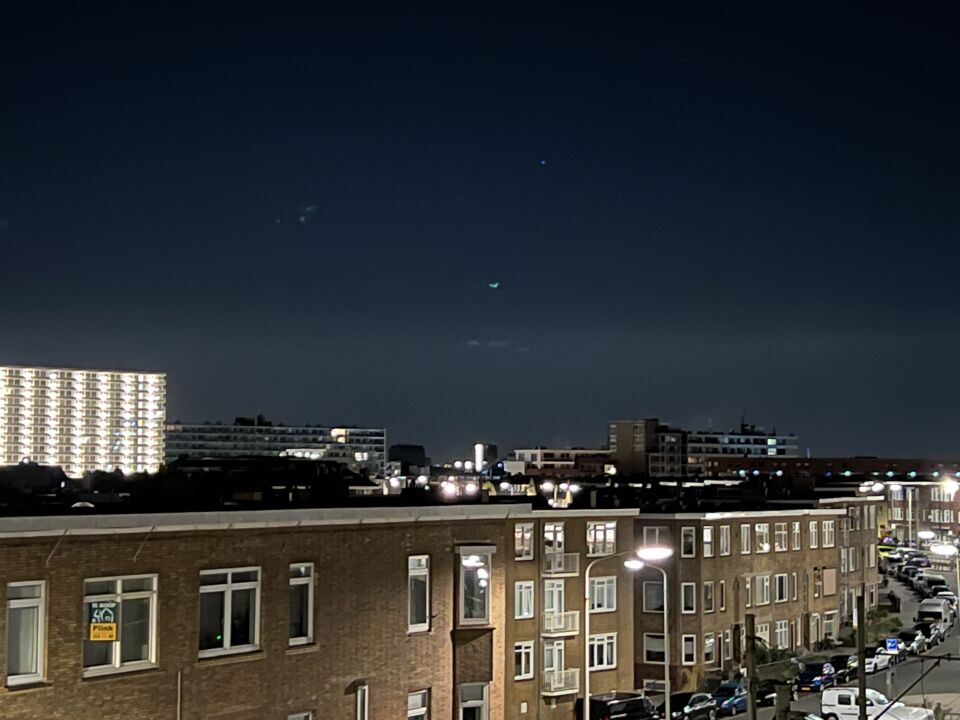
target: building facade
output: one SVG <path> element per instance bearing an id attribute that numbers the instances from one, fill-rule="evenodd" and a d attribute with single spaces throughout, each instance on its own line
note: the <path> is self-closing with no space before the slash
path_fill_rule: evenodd
<path id="1" fill-rule="evenodd" d="M 533 512 L 528 504 L 327 509 L 0 519 L 0 672 L 0 715 L 6 720 L 97 720 L 157 718 L 255 720 L 376 720 L 401 717 L 476 720 L 568 719 L 584 673 L 584 572 L 587 561 L 599 560 L 591 590 L 590 664 L 593 692 L 633 688 L 632 592 L 618 553 L 633 546 L 634 510 Z"/>
<path id="2" fill-rule="evenodd" d="M 67 476 L 77 478 L 90 471 L 155 472 L 163 461 L 166 384 L 165 374 L 103 370 L 83 370 L 55 368 L 2 366 L 0 373 L 0 465 L 9 465 L 27 461 L 61 467 Z"/>
<path id="3" fill-rule="evenodd" d="M 849 497 L 819 500 L 819 506 L 823 508 L 838 509 L 843 513 L 840 526 L 840 609 L 842 625 L 852 628 L 856 625 L 856 597 L 863 593 L 867 610 L 877 606 L 879 579 L 877 550 L 880 510 L 884 504 L 883 496 L 868 496 L 856 498 Z"/>
<path id="4" fill-rule="evenodd" d="M 885 489 L 889 504 L 886 516 L 886 524 L 880 528 L 891 535 L 905 539 L 917 540 L 917 532 L 926 531 L 933 532 L 938 539 L 947 539 L 960 535 L 960 496 L 956 474 L 951 474 L 944 479 L 888 481 Z"/>
<path id="5" fill-rule="evenodd" d="M 732 675 L 738 669 L 744 644 L 745 614 L 755 614 L 756 634 L 769 647 L 800 653 L 827 637 L 836 637 L 840 632 L 839 581 L 841 510 L 811 509 L 717 513 L 641 513 L 637 520 L 637 541 L 643 545 L 671 546 L 674 556 L 662 565 L 667 575 L 671 684 L 673 691 L 696 690 L 709 677 Z M 636 654 L 636 686 L 654 690 L 661 689 L 664 676 L 663 579 L 658 571 L 645 568 L 635 575 L 634 627 Z"/>
<path id="6" fill-rule="evenodd" d="M 799 456 L 798 438 L 791 434 L 779 434 L 775 432 L 767 432 L 762 428 L 752 425 L 742 424 L 739 428 L 723 432 L 709 431 L 692 431 L 687 436 L 689 474 L 707 475 L 709 461 L 717 459 L 788 458 L 795 458 Z"/>
<path id="7" fill-rule="evenodd" d="M 515 449 L 512 454 L 514 460 L 524 463 L 527 470 L 544 471 L 567 471 L 574 472 L 577 468 L 577 459 L 582 458 L 603 458 L 609 454 L 606 450 L 591 448 L 550 448 L 539 447 L 535 448 L 523 448 Z"/>
<path id="8" fill-rule="evenodd" d="M 383 476 L 386 458 L 386 430 L 381 428 L 291 426 L 251 423 L 219 424 L 210 423 L 196 424 L 174 423 L 166 425 L 166 458 L 168 463 L 181 458 L 202 457 L 278 456 L 285 452 L 297 457 L 334 460 L 345 464 L 355 471 L 363 470 Z"/>

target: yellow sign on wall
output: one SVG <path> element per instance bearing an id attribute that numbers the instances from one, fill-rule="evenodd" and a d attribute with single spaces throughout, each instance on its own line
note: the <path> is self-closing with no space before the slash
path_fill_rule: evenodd
<path id="1" fill-rule="evenodd" d="M 117 637 L 117 623 L 90 623 L 89 628 L 89 641 L 116 641 Z"/>

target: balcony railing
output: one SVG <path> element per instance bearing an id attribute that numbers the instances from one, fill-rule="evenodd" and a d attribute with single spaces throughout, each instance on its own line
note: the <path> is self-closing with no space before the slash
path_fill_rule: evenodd
<path id="1" fill-rule="evenodd" d="M 574 635 L 579 632 L 579 611 L 568 611 L 564 612 L 545 612 L 542 617 L 542 635 L 549 636 Z"/>
<path id="2" fill-rule="evenodd" d="M 545 553 L 543 557 L 542 570 L 543 574 L 548 576 L 569 575 L 577 575 L 579 571 L 579 555 L 576 553 L 560 553 L 553 552 L 549 553 Z"/>
<path id="3" fill-rule="evenodd" d="M 543 671 L 542 690 L 543 695 L 555 695 L 574 694 L 579 691 L 579 668 L 556 670 Z"/>

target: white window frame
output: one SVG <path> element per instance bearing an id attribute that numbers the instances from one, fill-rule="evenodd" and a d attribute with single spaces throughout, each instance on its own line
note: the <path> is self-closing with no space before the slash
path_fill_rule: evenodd
<path id="1" fill-rule="evenodd" d="M 355 701 L 355 712 L 356 720 L 368 720 L 369 716 L 369 685 L 365 683 L 361 683 L 356 686 Z"/>
<path id="2" fill-rule="evenodd" d="M 789 531 L 787 522 L 776 522 L 774 525 L 774 548 L 775 552 L 787 552 L 790 548 L 790 542 Z"/>
<path id="3" fill-rule="evenodd" d="M 650 613 L 663 614 L 663 607 L 651 609 L 647 607 L 647 603 L 646 586 L 650 585 L 654 585 L 659 587 L 661 591 L 661 606 L 663 603 L 663 584 L 662 580 L 654 581 L 646 581 L 642 581 L 642 611 L 645 613 Z"/>
<path id="4" fill-rule="evenodd" d="M 430 688 L 408 693 L 407 714 L 408 720 L 428 720 L 430 707 Z M 420 708 L 410 708 L 410 699 L 414 697 L 423 697 L 423 703 Z"/>
<path id="5" fill-rule="evenodd" d="M 681 591 L 680 595 L 681 599 L 681 614 L 695 614 L 697 605 L 697 586 L 696 582 L 683 582 L 681 585 Z M 692 599 L 692 607 L 688 607 L 686 602 L 687 598 L 686 596 L 688 591 L 690 599 Z"/>
<path id="6" fill-rule="evenodd" d="M 534 641 L 520 641 L 514 643 L 514 667 L 515 669 L 514 680 L 529 680 L 535 678 L 534 663 Z M 516 660 L 519 655 L 521 662 L 521 673 L 516 675 Z"/>
<path id="7" fill-rule="evenodd" d="M 666 539 L 668 528 L 665 526 L 643 526 L 643 544 L 647 546 L 654 545 L 658 546 L 666 544 L 667 538 Z"/>
<path id="8" fill-rule="evenodd" d="M 588 640 L 589 671 L 611 670 L 617 668 L 617 633 L 610 633 L 591 635 Z M 602 664 L 597 663 L 597 650 L 602 647 L 605 662 Z"/>
<path id="9" fill-rule="evenodd" d="M 809 521 L 808 534 L 809 534 L 808 541 L 808 545 L 809 549 L 819 549 L 819 521 L 815 520 Z"/>
<path id="10" fill-rule="evenodd" d="M 715 612 L 716 606 L 716 589 L 714 581 L 703 581 L 702 586 L 703 592 L 702 613 L 711 613 Z M 710 603 L 707 603 L 708 595 L 708 587 Z"/>
<path id="11" fill-rule="evenodd" d="M 287 640 L 290 646 L 310 644 L 314 641 L 314 587 L 315 567 L 313 562 L 303 562 L 301 563 L 291 563 L 289 567 L 291 571 L 295 568 L 304 567 L 309 567 L 310 571 L 308 576 L 304 577 L 289 577 L 289 586 L 292 592 L 293 587 L 301 585 L 307 585 L 307 636 L 295 637 L 291 637 Z"/>
<path id="12" fill-rule="evenodd" d="M 745 607 L 752 607 L 753 598 L 752 597 L 752 578 L 748 576 L 744 578 L 744 589 Z"/>
<path id="13" fill-rule="evenodd" d="M 610 612 L 615 612 L 617 608 L 617 576 L 602 576 L 590 579 L 589 596 L 590 601 L 589 605 L 591 614 Z M 612 605 L 607 605 L 606 600 L 612 600 Z"/>
<path id="14" fill-rule="evenodd" d="M 514 530 L 514 559 L 520 561 L 533 560 L 535 556 L 535 530 L 534 523 L 516 523 Z"/>
<path id="15" fill-rule="evenodd" d="M 479 707 L 481 710 L 481 720 L 488 720 L 489 714 L 489 683 L 465 683 L 460 686 L 458 716 L 459 720 L 463 720 L 464 716 L 463 710 L 468 708 Z M 482 696 L 481 700 L 477 700 L 463 701 L 463 688 L 467 686 L 482 686 Z"/>
<path id="16" fill-rule="evenodd" d="M 662 658 L 653 660 L 649 659 L 648 651 L 656 652 L 648 647 L 648 640 L 657 637 L 661 638 L 661 654 L 665 655 L 666 646 L 663 634 L 659 633 L 643 633 L 643 664 L 650 664 L 663 665 L 664 660 Z"/>
<path id="17" fill-rule="evenodd" d="M 796 572 L 792 572 L 791 575 L 791 599 L 796 601 L 798 597 L 798 576 Z"/>
<path id="18" fill-rule="evenodd" d="M 822 523 L 822 548 L 831 548 L 835 547 L 836 538 L 835 531 L 835 520 L 824 520 Z"/>
<path id="19" fill-rule="evenodd" d="M 514 581 L 514 619 L 518 620 L 525 619 L 530 619 L 535 617 L 535 581 L 530 580 Z M 524 613 L 520 611 L 525 609 L 529 612 Z"/>
<path id="20" fill-rule="evenodd" d="M 749 523 L 740 525 L 740 555 L 747 555 L 751 554 L 752 548 L 752 535 L 751 531 L 752 527 Z"/>
<path id="21" fill-rule="evenodd" d="M 697 634 L 683 634 L 681 637 L 681 649 L 682 665 L 686 666 L 695 665 L 697 661 Z M 687 644 L 689 640 L 692 651 L 689 655 L 687 649 Z"/>
<path id="22" fill-rule="evenodd" d="M 781 603 L 789 601 L 789 576 L 785 573 L 779 573 L 774 576 L 775 597 L 774 598 L 775 603 Z M 780 582 L 782 578 L 784 592 L 782 598 L 780 595 L 780 591 L 781 587 Z"/>
<path id="23" fill-rule="evenodd" d="M 136 671 L 156 667 L 157 645 L 157 613 L 158 573 L 145 573 L 132 575 L 83 578 L 84 594 L 82 600 L 85 615 L 85 607 L 88 602 L 107 601 L 115 601 L 122 610 L 123 600 L 149 599 L 150 613 L 148 659 L 122 662 L 121 657 L 121 623 L 118 623 L 117 640 L 113 641 L 112 664 L 86 667 L 82 667 L 82 676 L 87 677 Z M 115 582 L 115 591 L 111 593 L 93 594 L 86 594 L 85 585 L 89 582 Z M 152 590 L 122 591 L 123 580 L 141 580 L 152 579 Z M 87 628 L 87 618 L 83 617 L 83 628 Z"/>
<path id="24" fill-rule="evenodd" d="M 299 712 L 291 714 L 287 716 L 287 720 L 313 720 L 313 714 L 310 710 L 305 712 Z"/>
<path id="25" fill-rule="evenodd" d="M 723 525 L 719 527 L 719 555 L 723 557 L 731 554 L 731 525 Z"/>
<path id="26" fill-rule="evenodd" d="M 220 648 L 211 648 L 198 651 L 198 657 L 203 658 L 234 654 L 254 652 L 260 650 L 261 596 L 262 568 L 258 566 L 243 567 L 200 570 L 199 576 L 222 574 L 228 574 L 227 582 L 215 585 L 200 585 L 199 594 L 220 592 L 224 594 L 223 611 L 224 615 L 223 632 L 224 647 Z M 249 590 L 254 589 L 254 601 L 255 611 L 253 627 L 254 631 L 253 642 L 235 647 L 231 642 L 231 614 L 232 594 L 234 590 Z M 257 572 L 257 580 L 250 581 L 232 582 L 232 574 L 245 572 Z M 200 630 L 198 625 L 198 636 Z"/>
<path id="27" fill-rule="evenodd" d="M 756 593 L 755 606 L 762 606 L 770 604 L 771 599 L 770 586 L 771 582 L 769 574 L 756 577 L 755 589 Z"/>
<path id="28" fill-rule="evenodd" d="M 790 624 L 788 620 L 779 620 L 775 622 L 774 635 L 774 647 L 782 649 L 789 649 L 790 643 Z M 781 642 L 782 641 L 785 634 L 785 641 Z"/>
<path id="29" fill-rule="evenodd" d="M 703 526 L 701 532 L 701 537 L 703 548 L 703 558 L 713 558 L 715 555 L 715 545 L 714 526 Z"/>
<path id="30" fill-rule="evenodd" d="M 485 626 L 491 623 L 491 598 L 493 585 L 492 580 L 492 558 L 494 551 L 494 546 L 462 546 L 457 548 L 459 554 L 458 565 L 459 569 L 458 576 L 458 625 L 463 626 Z M 479 557 L 481 563 L 480 567 L 486 569 L 488 576 L 486 590 L 484 597 L 484 616 L 479 618 L 465 618 L 465 574 L 469 567 L 464 565 L 465 559 L 471 556 Z"/>
<path id="31" fill-rule="evenodd" d="M 718 584 L 718 610 L 721 612 L 725 611 L 726 607 L 726 589 L 725 580 L 720 580 Z"/>
<path id="32" fill-rule="evenodd" d="M 795 551 L 802 550 L 802 536 L 801 521 L 793 521 L 791 524 L 791 549 Z"/>
<path id="33" fill-rule="evenodd" d="M 6 663 L 4 670 L 5 684 L 9 687 L 39 683 L 43 682 L 45 677 L 46 650 L 45 646 L 46 624 L 46 580 L 28 581 L 12 582 L 7 584 L 7 629 L 8 633 Z M 11 610 L 27 609 L 28 608 L 37 608 L 37 625 L 35 635 L 33 639 L 36 644 L 36 672 L 13 675 L 9 675 L 9 637 Z M 18 587 L 39 587 L 39 597 L 33 598 L 11 599 L 9 589 Z"/>
<path id="34" fill-rule="evenodd" d="M 731 660 L 733 656 L 732 633 L 730 629 L 723 630 L 723 660 Z"/>
<path id="35" fill-rule="evenodd" d="M 704 665 L 708 668 L 713 668 L 717 666 L 718 662 L 718 657 L 716 643 L 716 634 L 712 633 L 704 633 L 703 638 L 702 656 Z M 709 658 L 707 653 L 708 644 L 712 644 L 712 650 Z"/>
<path id="36" fill-rule="evenodd" d="M 754 529 L 754 546 L 756 554 L 763 554 L 771 552 L 772 548 L 770 540 L 770 522 L 756 523 Z"/>
<path id="37" fill-rule="evenodd" d="M 680 546 L 682 558 L 694 558 L 697 556 L 696 549 L 696 526 L 683 526 L 681 529 L 681 539 Z M 689 552 L 685 552 L 686 540 L 687 535 L 690 539 L 689 546 Z"/>
<path id="38" fill-rule="evenodd" d="M 756 638 L 761 639 L 769 648 L 770 644 L 770 623 L 761 623 L 756 625 Z"/>
<path id="39" fill-rule="evenodd" d="M 588 521 L 586 533 L 588 557 L 598 557 L 616 554 L 617 521 Z"/>

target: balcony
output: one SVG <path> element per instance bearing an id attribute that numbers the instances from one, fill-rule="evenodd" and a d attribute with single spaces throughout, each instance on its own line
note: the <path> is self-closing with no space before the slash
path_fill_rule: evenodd
<path id="1" fill-rule="evenodd" d="M 579 668 L 556 670 L 544 671 L 542 681 L 542 694 L 549 696 L 556 696 L 568 694 L 576 694 L 579 690 Z"/>
<path id="2" fill-rule="evenodd" d="M 542 573 L 546 576 L 574 576 L 578 574 L 579 570 L 579 555 L 576 553 L 557 553 L 547 553 L 543 554 Z"/>
<path id="3" fill-rule="evenodd" d="M 545 612 L 542 617 L 542 634 L 545 636 L 553 636 L 576 635 L 579 631 L 579 611 L 568 611 L 566 612 Z"/>

